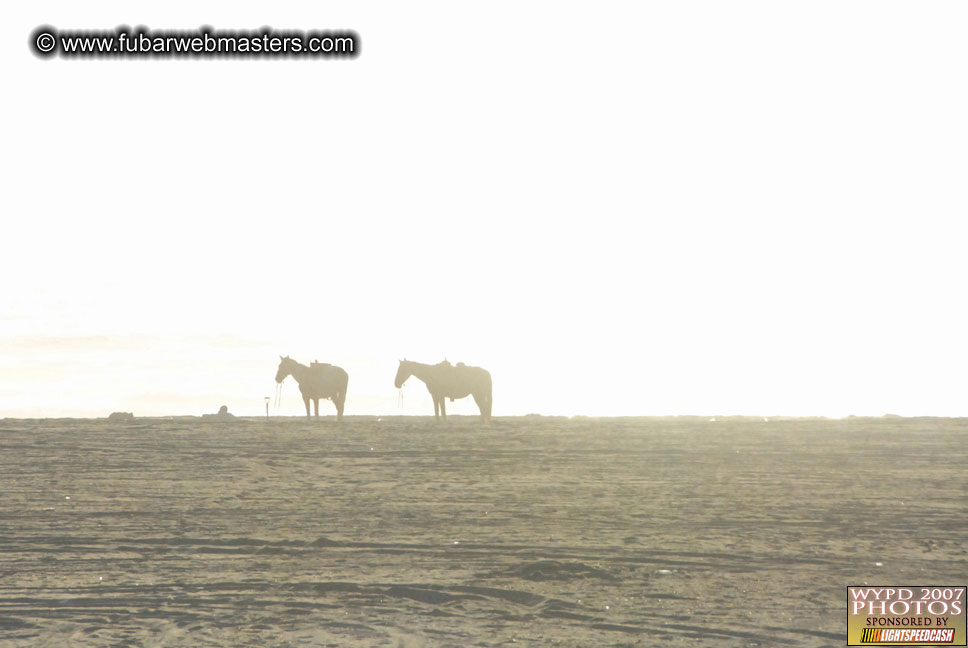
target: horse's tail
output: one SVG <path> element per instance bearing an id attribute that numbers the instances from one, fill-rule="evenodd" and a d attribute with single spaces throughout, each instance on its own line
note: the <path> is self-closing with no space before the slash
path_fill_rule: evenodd
<path id="1" fill-rule="evenodd" d="M 492 388 L 492 384 L 490 380 L 488 382 L 488 396 L 487 417 L 488 421 L 490 421 L 492 414 L 493 399 Z"/>
<path id="2" fill-rule="evenodd" d="M 348 373 L 342 370 L 339 379 L 336 401 L 338 419 L 342 418 L 344 410 L 345 400 L 347 392 L 348 382 Z"/>
<path id="3" fill-rule="evenodd" d="M 485 370 L 484 371 L 486 377 L 485 394 L 485 403 L 486 403 L 482 409 L 483 418 L 485 422 L 490 421 L 491 417 L 493 401 L 492 386 L 492 379 L 490 373 Z"/>

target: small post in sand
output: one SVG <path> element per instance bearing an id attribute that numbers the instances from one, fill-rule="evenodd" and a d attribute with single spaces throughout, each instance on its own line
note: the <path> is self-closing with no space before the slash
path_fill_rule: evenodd
<path id="1" fill-rule="evenodd" d="M 269 404 L 271 399 L 272 398 L 268 396 L 264 397 L 264 398 L 266 410 L 266 416 L 268 419 L 269 415 Z"/>

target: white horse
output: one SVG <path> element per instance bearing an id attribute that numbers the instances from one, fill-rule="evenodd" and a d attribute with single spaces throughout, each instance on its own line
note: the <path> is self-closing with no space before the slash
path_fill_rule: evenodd
<path id="1" fill-rule="evenodd" d="M 446 417 L 446 398 L 457 399 L 472 395 L 479 408 L 483 421 L 487 423 L 491 419 L 492 403 L 492 381 L 490 373 L 483 368 L 470 366 L 459 363 L 455 366 L 446 361 L 433 365 L 405 360 L 400 361 L 394 384 L 399 389 L 411 375 L 423 381 L 431 395 L 434 403 L 435 417 Z"/>
<path id="2" fill-rule="evenodd" d="M 318 415 L 319 399 L 331 399 L 335 404 L 337 411 L 337 421 L 342 419 L 348 382 L 348 373 L 340 367 L 324 363 L 313 363 L 309 366 L 303 365 L 287 356 L 280 356 L 280 362 L 275 380 L 280 384 L 287 376 L 292 375 L 297 382 L 305 404 L 307 418 L 310 418 L 310 401 L 313 401 L 316 419 Z"/>

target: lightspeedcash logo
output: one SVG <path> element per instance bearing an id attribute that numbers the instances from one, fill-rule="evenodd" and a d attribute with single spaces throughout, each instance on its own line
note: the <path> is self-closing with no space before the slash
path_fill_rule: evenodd
<path id="1" fill-rule="evenodd" d="M 968 646 L 968 633 L 966 629 L 966 586 L 914 586 L 860 587 L 847 587 L 848 623 L 847 646 L 895 645 L 922 646 L 950 645 L 957 646 Z"/>

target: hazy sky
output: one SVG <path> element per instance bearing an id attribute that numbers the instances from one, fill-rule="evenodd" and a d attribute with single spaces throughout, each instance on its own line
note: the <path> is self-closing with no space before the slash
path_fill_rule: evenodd
<path id="1" fill-rule="evenodd" d="M 827 2 L 493 3 L 399 2 L 5 3 L 0 12 L 4 88 L 2 104 L 3 307 L 0 311 L 0 416 L 199 414 L 225 404 L 236 414 L 260 414 L 281 354 L 341 364 L 351 374 L 346 413 L 432 413 L 431 399 L 413 378 L 401 409 L 392 382 L 398 358 L 485 365 L 494 374 L 494 414 L 968 414 L 965 225 L 968 214 L 968 47 L 965 3 Z M 160 29 L 260 29 L 354 29 L 361 37 L 362 55 L 354 60 L 39 60 L 28 49 L 28 35 L 41 23 L 64 29 L 111 29 L 122 24 Z M 303 406 L 289 378 L 279 413 L 298 414 Z M 448 411 L 475 412 L 469 400 Z"/>

